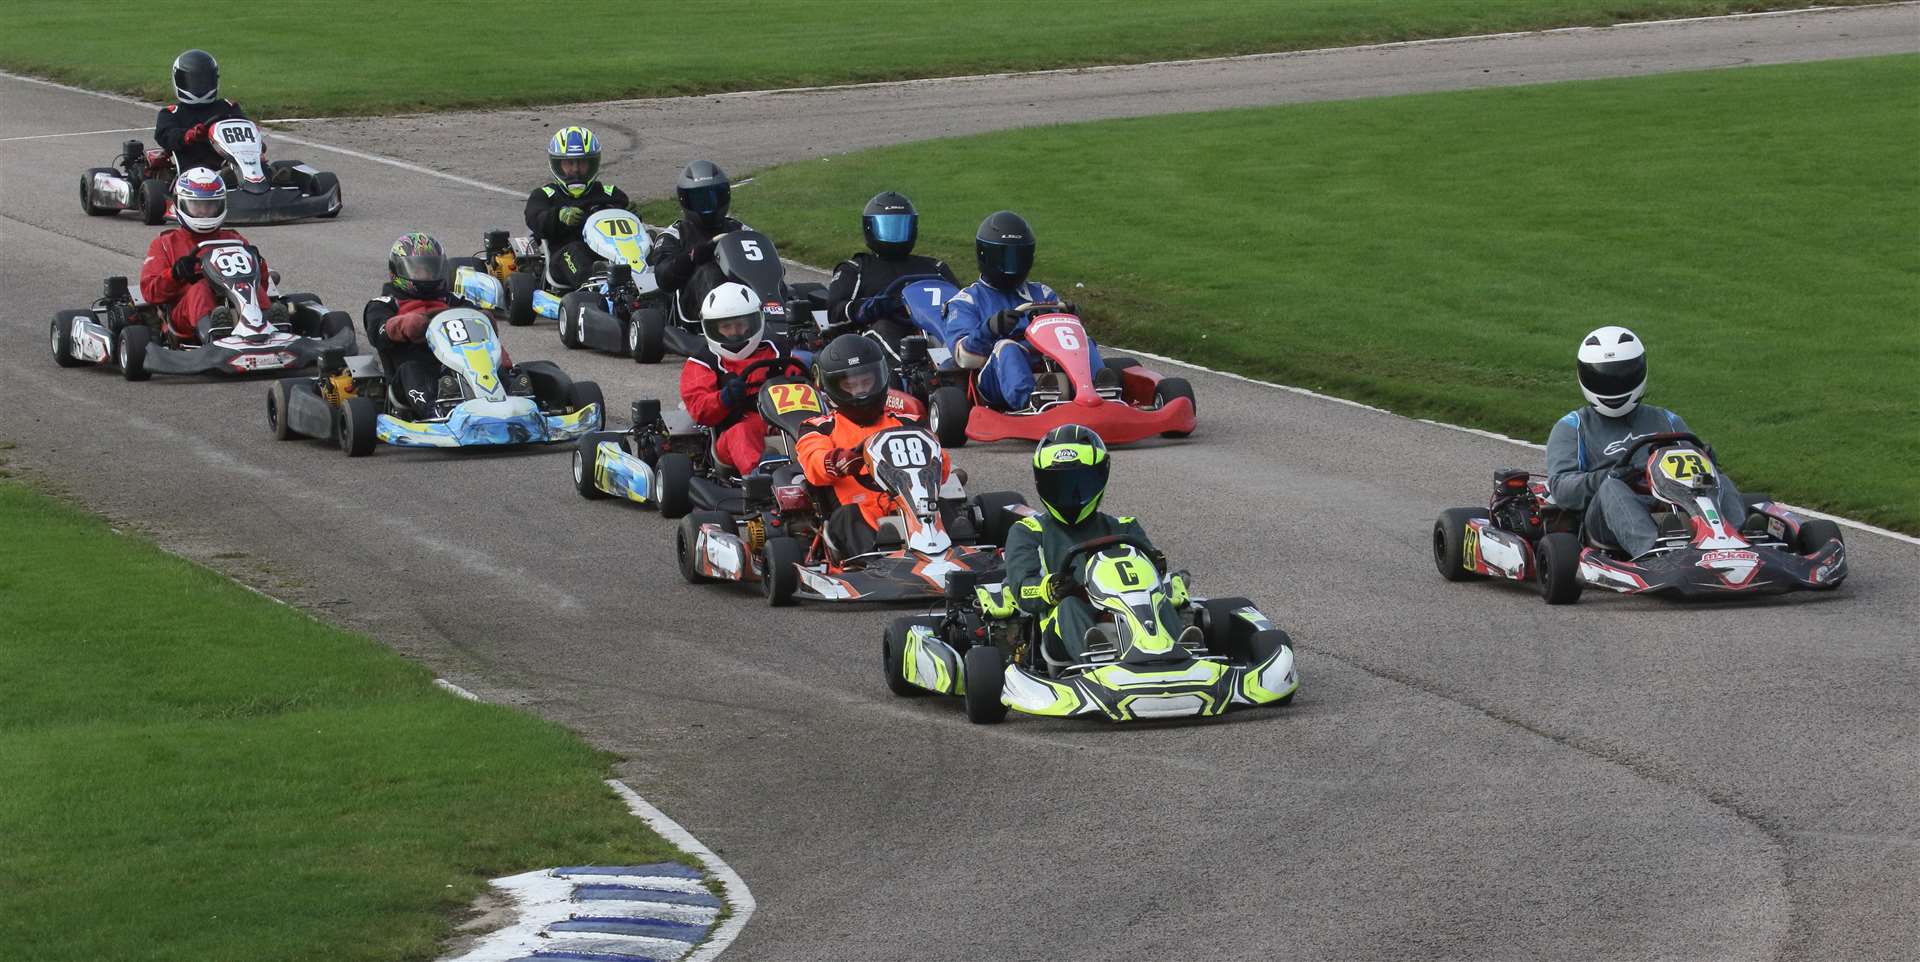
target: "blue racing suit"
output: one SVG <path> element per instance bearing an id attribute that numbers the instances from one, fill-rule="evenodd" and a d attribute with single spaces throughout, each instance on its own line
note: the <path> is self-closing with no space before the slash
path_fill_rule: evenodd
<path id="1" fill-rule="evenodd" d="M 1011 337 L 999 339 L 989 330 L 988 322 L 998 312 L 1027 303 L 1057 302 L 1057 295 L 1049 286 L 1028 280 L 1011 292 L 1002 291 L 979 279 L 950 299 L 943 314 L 947 345 L 959 367 L 979 369 L 977 386 L 980 396 L 992 409 L 1011 411 L 1025 408 L 1035 385 L 1032 367 L 1034 357 L 1023 338 L 1027 321 L 1023 320 Z M 1103 363 L 1090 338 L 1087 347 L 1092 370 L 1098 371 Z"/>

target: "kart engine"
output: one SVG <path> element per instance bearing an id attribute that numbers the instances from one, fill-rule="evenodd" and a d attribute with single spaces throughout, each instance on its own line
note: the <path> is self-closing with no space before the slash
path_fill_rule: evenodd
<path id="1" fill-rule="evenodd" d="M 1537 499 L 1531 491 L 1531 474 L 1525 469 L 1497 469 L 1494 474 L 1494 492 L 1490 502 L 1489 519 L 1495 527 L 1524 536 L 1530 540 L 1536 540 L 1544 534 Z"/>

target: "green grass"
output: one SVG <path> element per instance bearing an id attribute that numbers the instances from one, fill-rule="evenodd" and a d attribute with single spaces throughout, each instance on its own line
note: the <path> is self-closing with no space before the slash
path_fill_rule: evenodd
<path id="1" fill-rule="evenodd" d="M 877 190 L 904 190 L 922 210 L 922 249 L 969 268 L 972 231 L 985 214 L 1005 206 L 1027 214 L 1041 238 L 1035 278 L 1063 288 L 1089 310 L 1097 339 L 1540 441 L 1557 417 L 1581 403 L 1571 359 L 1580 334 L 1608 322 L 1633 326 L 1651 346 L 1651 401 L 1675 409 L 1716 446 L 1741 486 L 1909 531 L 1920 531 L 1920 112 L 1920 56 L 1897 57 L 1101 122 L 887 148 L 771 169 L 735 194 L 735 211 L 803 261 L 827 265 L 858 247 L 857 210 Z"/>
<path id="2" fill-rule="evenodd" d="M 562 729 L 505 708 L 457 700 L 432 686 L 430 674 L 364 637 L 334 630 L 134 538 L 115 536 L 98 520 L 11 481 L 0 481 L 0 714 L 0 873 L 0 958 L 51 962 L 115 960 L 433 959 L 454 918 L 492 878 L 550 865 L 682 858 L 635 818 L 603 783 L 609 760 Z"/>
<path id="3" fill-rule="evenodd" d="M 10 4 L 0 36 L 0 66 L 90 87 L 170 100 L 169 63 L 182 48 L 207 46 L 223 64 L 223 91 L 261 118 L 601 100 L 1224 55 L 1811 5 L 1793 0 L 1186 0 L 1176 3 L 1115 0 L 722 0 L 701 4 L 590 1 L 559 5 L 341 0 L 220 7 L 159 0 L 150 3 Z"/>

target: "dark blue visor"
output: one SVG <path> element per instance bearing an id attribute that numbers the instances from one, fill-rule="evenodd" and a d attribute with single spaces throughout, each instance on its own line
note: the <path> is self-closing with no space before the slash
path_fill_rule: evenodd
<path id="1" fill-rule="evenodd" d="M 1006 276 L 1024 278 L 1030 270 L 1035 257 L 1035 248 L 1031 245 L 1006 245 L 987 243 L 985 247 L 988 265 Z"/>
<path id="2" fill-rule="evenodd" d="M 679 190 L 679 199 L 684 210 L 699 214 L 713 214 L 727 209 L 730 201 L 730 186 L 724 184 Z"/>
<path id="3" fill-rule="evenodd" d="M 868 217 L 874 239 L 883 243 L 904 243 L 914 240 L 915 214 L 875 214 Z"/>

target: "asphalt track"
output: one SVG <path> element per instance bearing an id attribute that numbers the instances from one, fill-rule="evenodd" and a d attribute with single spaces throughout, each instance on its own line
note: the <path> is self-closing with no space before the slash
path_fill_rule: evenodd
<path id="1" fill-rule="evenodd" d="M 629 758 L 620 774 L 740 869 L 761 907 L 729 958 L 786 960 L 1211 958 L 1396 959 L 1910 959 L 1920 955 L 1920 693 L 1915 692 L 1920 548 L 1851 530 L 1854 576 L 1837 595 L 1692 607 L 1607 596 L 1552 610 L 1521 589 L 1441 583 L 1427 559 L 1426 528 L 1440 508 L 1479 501 L 1494 466 L 1537 463 L 1537 454 L 1499 441 L 1213 375 L 1193 375 L 1204 422 L 1194 440 L 1120 452 L 1109 507 L 1141 516 L 1161 546 L 1196 570 L 1202 591 L 1255 597 L 1300 641 L 1305 688 L 1292 707 L 1212 724 L 1124 729 L 1016 718 L 994 729 L 968 726 L 953 703 L 895 700 L 877 676 L 878 612 L 814 607 L 770 612 L 750 594 L 680 583 L 660 518 L 572 494 L 564 452 L 458 455 L 386 450 L 354 463 L 315 443 L 272 443 L 262 424 L 263 384 L 166 380 L 131 385 L 102 369 L 57 370 L 44 356 L 47 317 L 92 298 L 102 275 L 133 272 L 152 232 L 131 218 L 87 220 L 73 202 L 77 172 L 111 156 L 122 134 L 6 140 L 150 124 L 151 111 L 76 92 L 0 78 L 0 370 L 0 431 L 9 459 L 173 547 L 344 624 L 371 632 L 485 697 L 522 704 Z M 357 312 L 393 235 L 418 226 L 464 242 L 517 219 L 519 204 L 468 185 L 314 148 L 294 151 L 341 173 L 349 208 L 341 221 L 248 231 L 289 282 Z M 1636 44 L 1667 35 L 1681 48 L 1640 70 L 1920 49 L 1920 19 L 1911 7 L 1631 30 Z M 640 170 L 705 152 L 744 169 L 806 149 L 771 119 L 800 126 L 825 94 L 702 99 L 710 125 L 733 103 L 790 103 L 690 132 L 658 112 L 645 128 L 673 130 L 682 143 L 650 142 L 611 168 L 624 181 L 658 189 Z M 1016 79 L 887 87 L 866 121 L 856 108 L 831 120 L 845 147 L 925 134 L 895 113 L 915 97 L 1030 83 Z M 1626 30 L 1479 42 L 1493 60 L 1533 42 L 1539 62 L 1489 79 L 1544 80 L 1583 70 L 1579 53 Z M 562 364 L 601 383 L 613 405 L 671 392 L 672 370 L 576 352 Z M 483 135 L 432 162 L 492 183 L 536 181 L 521 129 L 510 154 Z M 1008 444 L 961 453 L 978 489 L 1025 486 L 1022 449 Z M 1151 110 L 1208 105 L 1209 76 L 1179 77 L 1156 94 Z M 551 325 L 507 333 L 517 358 L 562 355 Z M 1302 55 L 1308 66 L 1352 59 L 1354 76 L 1398 71 L 1393 55 Z M 1416 59 L 1444 46 L 1457 74 L 1476 48 L 1455 44 L 1400 48 Z M 111 600 L 132 620 L 140 604 L 87 584 L 75 603 Z M 1369 81 L 1327 81 L 1315 96 L 1378 94 Z M 390 136 L 357 146 L 393 155 L 421 143 Z M 1290 99 L 1279 68 L 1270 99 Z"/>

